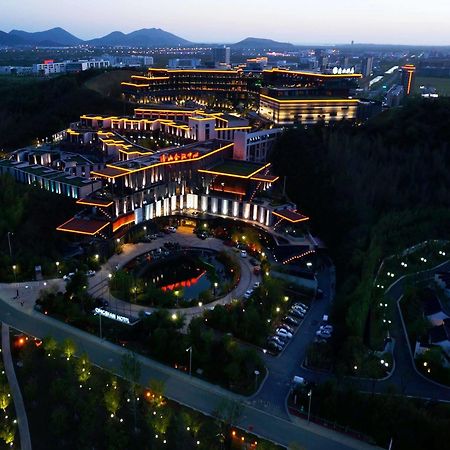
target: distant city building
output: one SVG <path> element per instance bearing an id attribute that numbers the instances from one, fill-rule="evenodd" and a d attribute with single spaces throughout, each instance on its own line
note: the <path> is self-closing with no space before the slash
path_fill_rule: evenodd
<path id="1" fill-rule="evenodd" d="M 201 66 L 201 59 L 197 58 L 176 58 L 174 59 L 169 59 L 168 64 L 168 68 L 171 69 L 195 69 Z"/>
<path id="2" fill-rule="evenodd" d="M 47 60 L 42 63 L 38 64 L 33 64 L 32 69 L 32 73 L 40 75 L 47 75 L 65 73 L 66 71 L 66 62 L 55 62 L 52 60 Z"/>
<path id="3" fill-rule="evenodd" d="M 213 62 L 215 66 L 226 65 L 230 65 L 231 61 L 231 51 L 230 47 L 224 46 L 220 47 L 217 47 L 212 49 Z"/>
<path id="4" fill-rule="evenodd" d="M 362 63 L 361 72 L 362 73 L 364 77 L 369 77 L 371 76 L 373 71 L 373 67 L 374 57 L 370 56 L 363 59 Z"/>
<path id="5" fill-rule="evenodd" d="M 405 95 L 408 96 L 410 95 L 413 89 L 415 70 L 416 72 L 416 67 L 411 64 L 407 64 L 401 67 L 401 77 Z"/>
<path id="6" fill-rule="evenodd" d="M 92 60 L 78 60 L 59 62 L 55 62 L 52 60 L 47 60 L 42 63 L 32 65 L 32 73 L 38 75 L 44 76 L 49 75 L 65 73 L 79 72 L 91 69 L 102 69 L 110 67 L 110 61 L 105 60 L 90 59 Z"/>
<path id="7" fill-rule="evenodd" d="M 109 61 L 111 67 L 119 68 L 122 67 L 151 67 L 154 63 L 154 59 L 152 56 L 142 55 L 126 55 L 122 56 L 118 55 L 109 55 L 107 54 L 102 56 L 102 59 Z"/>
<path id="8" fill-rule="evenodd" d="M 403 99 L 404 95 L 404 87 L 401 85 L 396 85 L 392 87 L 391 87 L 386 94 L 385 101 L 386 106 L 389 107 L 396 107 L 400 105 Z"/>

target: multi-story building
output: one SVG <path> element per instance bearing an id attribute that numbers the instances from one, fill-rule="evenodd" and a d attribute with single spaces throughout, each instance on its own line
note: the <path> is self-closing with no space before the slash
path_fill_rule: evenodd
<path id="1" fill-rule="evenodd" d="M 15 178 L 18 182 L 31 185 L 35 185 L 54 193 L 77 199 L 83 198 L 100 189 L 102 185 L 102 181 L 95 179 L 90 179 L 80 176 L 72 175 L 60 170 L 37 164 L 31 164 L 28 162 L 19 162 L 12 160 L 0 160 L 0 174 L 8 174 Z"/>
<path id="2" fill-rule="evenodd" d="M 197 58 L 176 58 L 174 59 L 169 59 L 168 64 L 168 68 L 171 69 L 195 69 L 201 66 L 201 59 Z"/>
<path id="3" fill-rule="evenodd" d="M 297 123 L 310 124 L 320 122 L 328 123 L 334 121 L 345 119 L 356 120 L 359 100 L 351 97 L 357 86 L 356 80 L 361 78 L 361 74 L 327 74 L 277 69 L 263 70 L 263 85 L 260 96 L 259 111 L 260 115 L 278 125 L 291 125 Z"/>
<path id="4" fill-rule="evenodd" d="M 59 62 L 55 62 L 52 60 L 47 60 L 42 63 L 38 64 L 34 64 L 32 67 L 32 73 L 39 75 L 50 75 L 55 74 L 79 72 L 91 69 L 102 69 L 110 67 L 110 62 L 107 60 L 102 60 L 92 59 L 90 60 L 78 60 Z"/>
<path id="5" fill-rule="evenodd" d="M 220 46 L 222 47 L 216 47 L 212 49 L 212 54 L 213 62 L 216 67 L 219 66 L 223 65 L 227 66 L 230 65 L 231 59 L 231 51 L 230 47 L 224 46 Z"/>
<path id="6" fill-rule="evenodd" d="M 121 86 L 127 100 L 138 103 L 164 103 L 171 102 L 182 104 L 189 100 L 201 105 L 219 108 L 228 108 L 241 102 L 247 102 L 250 96 L 248 78 L 240 70 L 200 69 L 196 70 L 182 69 L 149 69 L 147 76 L 132 76 L 131 82 L 123 82 Z"/>
<path id="7" fill-rule="evenodd" d="M 417 68 L 413 65 L 411 64 L 407 64 L 401 67 L 401 76 L 402 84 L 404 89 L 404 93 L 407 97 L 408 96 L 410 95 L 413 89 L 414 81 L 414 77 L 416 69 Z"/>
<path id="8" fill-rule="evenodd" d="M 180 147 L 163 149 L 149 155 L 137 157 L 131 160 L 113 162 L 92 175 L 103 182 L 103 188 L 81 199 L 77 203 L 89 208 L 57 228 L 62 231 L 108 237 L 138 223 L 164 216 L 191 214 L 203 214 L 243 220 L 268 227 L 279 219 L 274 213 L 286 209 L 281 207 L 276 208 L 267 201 L 254 201 L 257 193 L 268 189 L 279 178 L 270 174 L 270 164 L 242 161 L 233 159 L 233 143 L 216 140 L 210 140 Z"/>

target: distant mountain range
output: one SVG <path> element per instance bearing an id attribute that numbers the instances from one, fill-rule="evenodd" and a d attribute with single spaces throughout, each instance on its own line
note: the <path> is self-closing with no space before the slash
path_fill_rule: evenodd
<path id="1" fill-rule="evenodd" d="M 295 48 L 294 44 L 288 43 L 275 41 L 270 39 L 257 38 L 253 37 L 249 37 L 237 43 L 231 45 L 231 47 L 237 49 L 241 48 L 252 49 L 259 49 L 257 50 L 266 49 L 284 49 Z"/>
<path id="2" fill-rule="evenodd" d="M 112 32 L 105 36 L 87 41 L 79 38 L 59 27 L 48 30 L 39 32 L 28 32 L 20 30 L 13 30 L 8 33 L 0 31 L 0 46 L 32 46 L 51 47 L 66 46 L 89 45 L 98 47 L 107 46 L 140 47 L 171 47 L 192 45 L 194 43 L 168 32 L 158 28 L 151 28 L 134 31 L 127 34 L 117 31 Z M 231 45 L 232 48 L 241 49 L 245 48 L 254 49 L 287 49 L 294 48 L 293 44 L 274 41 L 269 39 L 265 39 L 250 37 Z"/>

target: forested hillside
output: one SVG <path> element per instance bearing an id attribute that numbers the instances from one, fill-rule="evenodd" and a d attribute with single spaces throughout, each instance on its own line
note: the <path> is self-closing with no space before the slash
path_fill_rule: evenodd
<path id="1" fill-rule="evenodd" d="M 100 72 L 89 71 L 78 74 L 71 74 L 48 79 L 43 79 L 28 77 L 0 77 L 0 150 L 10 151 L 19 147 L 35 143 L 37 138 L 41 139 L 69 126 L 70 122 L 78 119 L 81 114 L 91 113 L 98 114 L 123 114 L 129 112 L 128 106 L 121 102 L 101 95 L 85 86 L 85 82 Z"/>
<path id="2" fill-rule="evenodd" d="M 450 99 L 440 99 L 435 101 L 414 100 L 401 109 L 392 110 L 361 126 L 343 123 L 328 127 L 321 125 L 290 130 L 282 136 L 273 155 L 273 162 L 277 173 L 287 175 L 287 192 L 302 211 L 311 216 L 313 229 L 328 244 L 336 264 L 338 276 L 338 299 L 335 315 L 338 322 L 345 325 L 341 330 L 341 336 L 362 338 L 372 302 L 370 283 L 381 259 L 408 245 L 431 238 L 450 239 L 450 233 L 450 118 Z"/>

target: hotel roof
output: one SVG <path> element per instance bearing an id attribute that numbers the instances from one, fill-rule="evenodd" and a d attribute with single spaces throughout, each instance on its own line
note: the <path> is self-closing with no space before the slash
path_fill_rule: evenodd
<path id="1" fill-rule="evenodd" d="M 57 228 L 58 231 L 62 231 L 75 233 L 89 235 L 95 235 L 107 226 L 109 222 L 98 220 L 92 220 L 85 218 L 80 218 L 74 217 L 58 227 Z"/>
<path id="2" fill-rule="evenodd" d="M 294 223 L 298 223 L 300 222 L 309 220 L 309 217 L 303 215 L 293 210 L 287 209 L 282 209 L 284 210 L 273 211 L 273 215 L 274 215 L 290 222 Z"/>
<path id="3" fill-rule="evenodd" d="M 243 178 L 250 178 L 258 173 L 264 169 L 269 167 L 271 164 L 264 164 L 258 163 L 239 160 L 225 160 L 225 161 L 213 166 L 208 169 L 199 169 L 198 172 L 232 177 Z"/>

